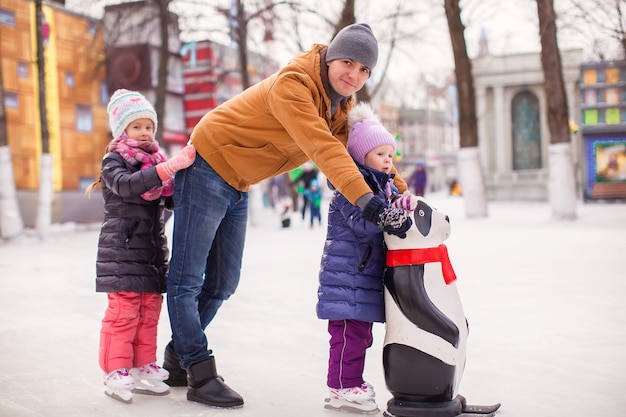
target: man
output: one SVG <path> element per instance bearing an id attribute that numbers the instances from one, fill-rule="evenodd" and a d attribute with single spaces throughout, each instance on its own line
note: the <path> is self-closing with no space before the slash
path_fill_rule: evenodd
<path id="1" fill-rule="evenodd" d="M 204 332 L 223 302 L 233 294 L 239 281 L 247 222 L 249 186 L 293 169 L 310 159 L 351 202 L 363 208 L 365 217 L 387 232 L 402 235 L 413 223 L 404 210 L 391 208 L 380 198 L 374 196 L 345 148 L 347 137 L 347 112 L 353 105 L 353 95 L 365 84 L 377 62 L 378 52 L 377 40 L 368 24 L 355 24 L 342 29 L 328 46 L 316 44 L 308 51 L 298 55 L 280 71 L 236 96 L 205 115 L 193 130 L 191 141 L 198 152 L 194 165 L 176 175 L 173 241 L 167 288 L 167 301 L 173 340 L 166 346 L 164 366 L 171 374 L 169 385 L 183 385 L 186 370 L 189 400 L 226 408 L 243 406 L 243 398 L 229 387 L 217 373 L 215 363 Z M 400 193 L 407 189 L 406 183 L 396 176 Z"/>

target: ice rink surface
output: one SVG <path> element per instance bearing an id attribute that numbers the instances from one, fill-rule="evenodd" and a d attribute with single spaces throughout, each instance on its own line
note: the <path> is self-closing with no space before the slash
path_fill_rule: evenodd
<path id="1" fill-rule="evenodd" d="M 328 343 L 326 324 L 315 316 L 318 267 L 326 228 L 311 228 L 295 213 L 290 229 L 279 228 L 278 213 L 256 206 L 249 226 L 240 287 L 233 297 L 225 303 L 206 333 L 216 356 L 218 371 L 229 385 L 242 395 L 246 403 L 242 409 L 222 410 L 187 401 L 185 388 L 175 388 L 165 397 L 135 395 L 133 405 L 123 404 L 103 395 L 102 374 L 98 366 L 98 343 L 100 323 L 106 304 L 106 295 L 94 292 L 95 260 L 98 226 L 56 225 L 44 241 L 28 236 L 16 242 L 0 242 L 0 368 L 4 381 L 0 404 L 1 417 L 166 417 L 254 416 L 258 417 L 347 416 L 323 409 Z M 622 396 L 626 390 L 626 204 L 578 204 L 576 221 L 552 221 L 548 203 L 489 202 L 489 217 L 466 220 L 462 198 L 436 194 L 427 197 L 436 208 L 449 214 L 453 233 L 446 243 L 458 279 L 457 284 L 470 327 L 467 364 L 459 392 L 473 404 L 501 402 L 500 417 L 623 417 Z M 364 377 L 375 386 L 379 408 L 383 411 L 390 394 L 386 390 L 381 361 L 384 325 L 376 324 L 374 346 L 369 350 Z M 165 303 L 159 328 L 158 361 L 171 334 Z"/>

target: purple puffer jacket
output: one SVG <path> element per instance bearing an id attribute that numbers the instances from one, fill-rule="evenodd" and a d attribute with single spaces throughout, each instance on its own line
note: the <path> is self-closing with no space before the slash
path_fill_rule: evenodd
<path id="1" fill-rule="evenodd" d="M 329 207 L 327 236 L 322 257 L 319 278 L 317 313 L 319 319 L 336 320 L 350 319 L 371 322 L 384 322 L 383 276 L 385 267 L 385 249 L 382 229 L 372 223 L 362 219 L 362 210 L 357 206 L 352 205 L 342 194 L 335 190 Z M 393 175 L 358 166 L 374 193 L 388 201 L 389 197 L 384 192 L 387 183 L 391 181 L 393 193 L 398 193 L 393 183 Z"/>

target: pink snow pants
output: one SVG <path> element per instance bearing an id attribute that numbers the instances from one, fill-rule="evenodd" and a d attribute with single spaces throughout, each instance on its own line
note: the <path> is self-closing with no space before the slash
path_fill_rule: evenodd
<path id="1" fill-rule="evenodd" d="M 100 336 L 99 363 L 102 370 L 107 373 L 117 369 L 137 367 L 156 361 L 157 328 L 162 305 L 162 295 L 157 293 L 140 293 L 122 291 L 108 294 L 108 305 L 102 323 Z"/>

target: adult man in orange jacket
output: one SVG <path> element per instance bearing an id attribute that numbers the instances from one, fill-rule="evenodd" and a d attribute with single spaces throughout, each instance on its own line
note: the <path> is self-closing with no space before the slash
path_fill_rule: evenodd
<path id="1" fill-rule="evenodd" d="M 386 232 L 403 235 L 413 223 L 404 210 L 390 207 L 378 197 L 374 196 L 345 148 L 347 140 L 347 113 L 353 105 L 353 95 L 365 84 L 377 62 L 378 54 L 377 40 L 368 24 L 353 24 L 341 30 L 328 46 L 319 44 L 293 58 L 283 69 L 206 114 L 194 128 L 190 139 L 197 151 L 197 158 L 191 167 L 178 173 L 175 180 L 173 242 L 167 289 L 168 308 L 173 339 L 166 348 L 164 367 L 171 372 L 170 385 L 188 385 L 187 399 L 222 408 L 241 407 L 244 400 L 219 377 L 204 331 L 223 302 L 233 294 L 239 282 L 248 211 L 248 190 L 251 185 L 291 170 L 311 160 L 349 201 L 363 209 L 365 218 L 377 224 Z M 406 183 L 396 175 L 396 184 L 401 193 L 407 189 Z"/>

